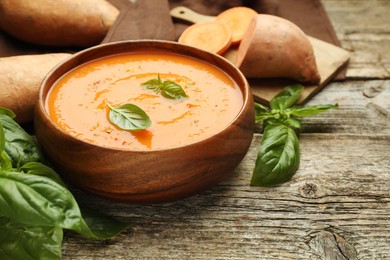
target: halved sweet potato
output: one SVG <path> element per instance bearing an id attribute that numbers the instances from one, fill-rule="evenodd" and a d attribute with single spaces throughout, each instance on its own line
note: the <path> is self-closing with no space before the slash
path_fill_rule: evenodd
<path id="1" fill-rule="evenodd" d="M 281 77 L 292 78 L 302 82 L 319 83 L 320 78 L 315 59 L 313 48 L 310 41 L 304 32 L 297 26 L 293 23 L 283 18 L 271 15 L 262 14 L 258 14 L 252 21 L 239 47 L 235 63 L 247 78 L 275 77 Z"/>

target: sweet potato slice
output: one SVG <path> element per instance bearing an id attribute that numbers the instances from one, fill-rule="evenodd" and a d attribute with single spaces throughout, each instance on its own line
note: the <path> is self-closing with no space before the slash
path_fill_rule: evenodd
<path id="1" fill-rule="evenodd" d="M 49 46 L 75 46 L 86 47 L 99 44 L 106 34 L 118 16 L 119 12 L 113 5 L 104 0 L 0 0 L 0 28 L 16 38 L 34 44 Z"/>
<path id="2" fill-rule="evenodd" d="M 243 73 L 247 78 L 276 77 L 282 77 L 295 79 L 301 82 L 319 83 L 320 78 L 315 59 L 313 48 L 310 41 L 304 32 L 297 26 L 293 23 L 283 18 L 271 15 L 258 14 L 252 21 L 239 47 L 235 64 Z"/>
<path id="3" fill-rule="evenodd" d="M 257 12 L 247 7 L 239 6 L 238 7 L 234 7 L 226 10 L 219 14 L 216 18 L 216 20 L 223 23 L 228 26 L 232 32 L 232 44 L 239 44 L 242 39 L 251 21 L 257 14 Z"/>
<path id="4" fill-rule="evenodd" d="M 189 27 L 183 32 L 178 41 L 180 43 L 188 45 L 202 49 L 208 51 L 219 54 L 221 54 L 228 49 L 231 44 L 231 32 L 227 26 L 220 22 L 216 21 L 208 21 L 194 24 Z"/>

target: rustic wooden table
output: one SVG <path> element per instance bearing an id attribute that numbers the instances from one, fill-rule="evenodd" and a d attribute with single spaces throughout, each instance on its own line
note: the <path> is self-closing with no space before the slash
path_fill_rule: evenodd
<path id="1" fill-rule="evenodd" d="M 273 188 L 258 188 L 248 186 L 251 176 L 261 135 L 255 133 L 250 151 L 232 176 L 215 187 L 203 193 L 181 201 L 166 204 L 145 206 L 111 202 L 102 200 L 79 191 L 74 191 L 81 204 L 87 204 L 121 220 L 132 222 L 132 227 L 110 241 L 98 241 L 85 239 L 74 233 L 65 233 L 63 252 L 64 259 L 245 259 L 390 259 L 390 0 L 322 0 L 343 47 L 352 53 L 346 80 L 342 82 L 332 82 L 310 101 L 311 105 L 323 103 L 339 103 L 340 109 L 303 119 L 303 130 L 300 135 L 301 149 L 301 167 L 290 182 Z"/>

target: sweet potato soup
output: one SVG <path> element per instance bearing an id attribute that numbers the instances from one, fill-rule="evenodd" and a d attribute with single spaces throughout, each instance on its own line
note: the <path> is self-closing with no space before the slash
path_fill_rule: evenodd
<path id="1" fill-rule="evenodd" d="M 238 114 L 243 104 L 243 95 L 239 86 L 223 71 L 209 64 L 193 58 L 169 53 L 145 53 L 137 52 L 111 56 L 89 62 L 80 66 L 69 72 L 59 79 L 51 89 L 45 104 L 49 115 L 60 128 L 77 138 L 97 145 L 115 148 L 137 150 L 161 149 L 180 146 L 202 140 L 224 129 Z M 134 131 L 125 130 L 112 123 L 109 118 L 110 107 L 117 107 L 124 104 L 132 104 L 138 106 L 149 116 L 151 123 L 146 129 Z M 179 98 L 168 98 L 155 89 L 145 87 L 144 83 L 154 79 L 163 82 L 173 82 L 182 87 L 186 95 Z"/>

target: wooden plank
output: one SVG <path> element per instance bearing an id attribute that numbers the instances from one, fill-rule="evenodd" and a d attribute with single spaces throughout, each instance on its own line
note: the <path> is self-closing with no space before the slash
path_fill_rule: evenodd
<path id="1" fill-rule="evenodd" d="M 167 204 L 143 206 L 109 202 L 75 191 L 76 195 L 82 204 L 86 204 L 120 219 L 131 222 L 134 226 L 111 241 L 98 241 L 83 239 L 73 233 L 66 233 L 63 248 L 64 259 L 127 259 L 131 258 L 164 259 L 309 259 L 390 259 L 390 224 L 388 220 L 390 213 L 390 154 L 388 150 L 390 143 L 390 135 L 312 134 L 304 134 L 300 137 L 302 153 L 301 167 L 291 181 L 278 187 L 268 188 L 249 187 L 249 183 L 261 135 L 255 135 L 249 152 L 233 175 L 228 179 L 210 190 L 185 200 Z"/>
<path id="2" fill-rule="evenodd" d="M 325 8 L 343 47 L 352 53 L 347 73 L 348 78 L 362 79 L 373 78 L 390 78 L 390 27 L 388 21 L 389 19 L 390 1 L 384 0 L 372 1 L 346 0 L 342 1 L 336 0 L 323 0 L 322 2 Z"/>
<path id="3" fill-rule="evenodd" d="M 377 134 L 390 134 L 390 80 L 353 80 L 355 81 L 336 82 L 332 82 L 323 90 L 316 95 L 307 105 L 326 104 L 339 104 L 339 108 L 325 113 L 319 114 L 315 116 L 302 118 L 303 133 L 332 133 Z M 258 133 L 262 129 L 257 129 Z"/>

